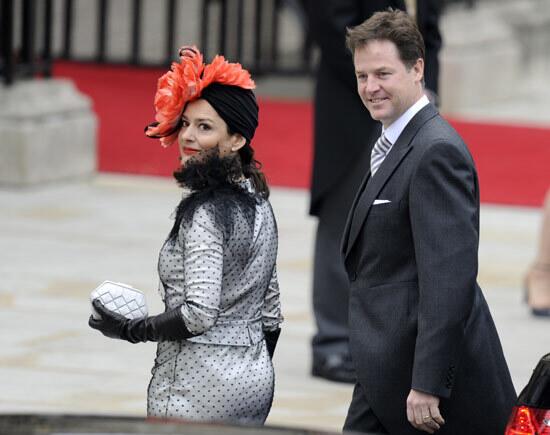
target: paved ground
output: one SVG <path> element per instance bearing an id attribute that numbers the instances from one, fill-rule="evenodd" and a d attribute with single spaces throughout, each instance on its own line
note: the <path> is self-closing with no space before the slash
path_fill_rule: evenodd
<path id="1" fill-rule="evenodd" d="M 87 181 L 62 183 L 22 190 L 0 189 L 0 413 L 29 412 L 145 415 L 145 394 L 155 349 L 155 344 L 134 345 L 106 339 L 86 326 L 89 313 L 88 295 L 95 286 L 105 279 L 127 282 L 145 291 L 152 313 L 162 310 L 156 290 L 157 283 L 156 266 L 158 250 L 171 225 L 170 215 L 181 194 L 172 181 L 165 179 L 103 174 Z M 310 303 L 311 263 L 315 221 L 307 216 L 307 191 L 274 188 L 272 199 L 280 230 L 279 270 L 283 307 L 286 320 L 275 360 L 277 380 L 274 404 L 268 424 L 340 430 L 351 394 L 350 386 L 321 381 L 309 376 L 309 341 L 314 329 Z M 522 279 L 528 264 L 534 256 L 540 221 L 540 209 L 500 207 L 484 205 L 481 214 L 480 281 L 492 310 L 517 390 L 522 389 L 539 357 L 550 350 L 550 321 L 533 318 L 521 300 Z M 480 120 L 509 120 L 548 125 L 548 89 L 545 81 L 525 81 L 523 76 L 508 87 L 515 91 L 513 97 L 505 95 L 493 104 L 476 104 L 459 115 Z M 287 96 L 307 98 L 312 95 L 312 80 L 260 78 L 257 86 L 264 96 Z"/>
<path id="2" fill-rule="evenodd" d="M 172 180 L 104 174 L 84 182 L 64 183 L 23 190 L 0 190 L 0 384 L 0 412 L 55 412 L 145 415 L 145 393 L 155 348 L 154 344 L 133 345 L 107 339 L 87 327 L 89 311 L 88 296 L 91 289 L 106 278 L 126 282 L 146 291 L 151 313 L 162 309 L 156 291 L 156 264 L 158 250 L 171 225 L 170 214 L 180 195 Z M 342 424 L 351 393 L 349 386 L 317 380 L 309 376 L 309 342 L 313 329 L 310 301 L 311 254 L 313 245 L 314 221 L 306 215 L 307 191 L 275 188 L 271 199 L 281 228 L 279 266 L 283 305 L 286 322 L 275 359 L 277 379 L 275 401 L 268 423 L 338 430 Z M 522 276 L 534 253 L 540 218 L 540 209 L 483 206 L 480 259 L 480 281 L 493 312 L 517 390 L 525 384 L 538 358 L 550 349 L 550 322 L 532 318 L 521 301 Z"/>

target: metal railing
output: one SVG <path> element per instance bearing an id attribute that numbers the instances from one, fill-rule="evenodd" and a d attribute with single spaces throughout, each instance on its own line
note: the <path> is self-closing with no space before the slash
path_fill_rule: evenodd
<path id="1" fill-rule="evenodd" d="M 37 75 L 51 76 L 52 9 L 52 0 L 42 0 L 41 14 L 37 14 L 36 0 L 24 0 L 17 2 L 13 0 L 0 0 L 0 75 L 7 86 L 12 83 L 16 77 L 31 77 Z M 16 35 L 14 25 L 16 16 L 20 17 L 20 35 Z M 42 20 L 43 35 L 37 35 L 37 21 Z M 36 50 L 35 42 L 39 36 L 44 42 L 40 50 Z M 15 42 L 16 36 L 19 36 L 20 44 L 16 46 Z"/>
<path id="2" fill-rule="evenodd" d="M 109 35 L 108 29 L 110 20 L 114 18 L 109 12 L 112 0 L 91 0 L 97 2 L 98 6 L 94 17 L 96 32 L 95 38 L 96 42 L 96 48 L 95 55 L 88 57 L 80 55 L 73 47 L 73 38 L 75 15 L 75 7 L 74 0 L 65 0 L 62 38 L 63 42 L 63 48 L 59 57 L 70 60 L 91 61 L 101 63 L 124 63 L 133 65 L 154 66 L 169 64 L 173 59 L 174 53 L 177 0 L 159 0 L 166 5 L 165 24 L 165 45 L 164 62 L 150 64 L 142 60 L 139 55 L 142 48 L 142 30 L 143 0 L 131 0 L 130 5 L 129 17 L 131 22 L 130 31 L 126 36 L 130 42 L 130 49 L 127 59 L 121 61 L 110 59 L 107 52 L 107 46 Z"/>
<path id="3" fill-rule="evenodd" d="M 145 30 L 145 5 L 144 0 L 131 0 L 124 2 L 128 7 L 122 17 L 113 15 L 113 7 L 118 0 L 90 0 L 86 2 L 71 0 L 0 0 L 0 75 L 6 84 L 12 83 L 15 78 L 25 78 L 41 74 L 47 76 L 51 75 L 51 61 L 58 58 L 77 61 L 146 66 L 167 66 L 174 60 L 179 44 L 188 41 L 176 41 L 176 29 L 190 24 L 181 20 L 182 15 L 189 21 L 199 21 L 198 31 L 193 40 L 198 41 L 207 59 L 212 53 L 223 53 L 232 60 L 239 61 L 255 74 L 302 74 L 310 71 L 310 58 L 311 44 L 307 42 L 307 37 L 300 35 L 300 42 L 290 63 L 287 56 L 281 57 L 280 24 L 283 9 L 294 2 L 287 0 L 201 0 L 193 2 L 186 0 L 156 0 L 155 5 L 156 21 L 161 23 L 152 37 L 150 28 Z M 128 30 L 123 36 L 129 48 L 124 56 L 113 56 L 109 51 L 113 30 L 121 19 L 129 24 L 123 27 Z M 80 8 L 87 8 L 85 27 L 92 28 L 93 35 L 85 42 L 94 47 L 90 50 L 80 50 L 76 39 L 83 26 Z M 155 59 L 151 61 L 150 56 L 145 56 L 144 40 L 153 37 L 161 41 L 163 48 L 155 53 Z"/>
<path id="4" fill-rule="evenodd" d="M 179 44 L 185 42 L 178 31 L 198 22 L 197 34 L 188 39 L 197 40 L 207 60 L 214 53 L 222 53 L 229 59 L 240 62 L 255 75 L 266 74 L 288 75 L 312 73 L 312 45 L 302 7 L 302 0 L 157 0 L 153 3 L 142 0 L 89 0 L 85 2 L 72 0 L 0 0 L 0 75 L 4 83 L 9 84 L 16 78 L 26 78 L 38 75 L 50 76 L 52 60 L 58 58 L 77 61 L 146 66 L 167 66 L 174 60 Z M 291 44 L 283 42 L 286 36 L 280 29 L 289 16 L 295 17 L 296 36 Z M 125 40 L 127 49 L 122 55 L 114 56 L 109 49 L 116 38 Z M 76 38 L 85 26 L 91 31 L 84 42 L 90 46 L 90 50 L 81 50 L 82 38 Z M 158 24 L 153 33 L 147 21 L 153 9 Z M 459 3 L 474 6 L 475 0 L 442 0 L 444 4 Z M 145 46 L 150 46 L 152 36 L 157 42 L 153 59 Z M 126 9 L 121 13 L 120 4 L 126 5 Z M 88 8 L 83 15 L 82 8 Z"/>
<path id="5" fill-rule="evenodd" d="M 245 0 L 204 0 L 202 4 L 201 31 L 201 46 L 207 58 L 210 52 L 223 53 L 229 58 L 240 60 L 255 75 L 266 73 L 275 74 L 302 74 L 311 72 L 311 60 L 312 42 L 308 35 L 306 22 L 301 10 L 300 2 L 286 2 L 282 0 L 256 0 L 247 2 L 252 14 L 247 23 L 245 11 Z M 280 32 L 282 12 L 287 6 L 298 18 L 303 30 L 302 37 L 290 62 L 281 60 Z M 211 15 L 217 8 L 219 12 L 219 27 L 215 28 Z M 248 58 L 244 55 L 247 51 L 253 54 Z"/>

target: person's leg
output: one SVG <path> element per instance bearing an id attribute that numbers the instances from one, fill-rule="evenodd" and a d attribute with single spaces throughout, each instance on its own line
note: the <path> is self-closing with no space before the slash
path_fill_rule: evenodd
<path id="1" fill-rule="evenodd" d="M 526 291 L 527 301 L 534 315 L 550 316 L 550 188 L 546 195 L 543 213 L 542 224 L 537 255 L 526 276 Z"/>
<path id="2" fill-rule="evenodd" d="M 363 389 L 359 383 L 356 383 L 347 416 L 344 424 L 343 431 L 364 432 L 370 435 L 387 434 L 388 433 L 374 413 L 367 400 L 364 394 Z"/>
<path id="3" fill-rule="evenodd" d="M 367 166 L 365 162 L 370 152 L 366 149 L 364 155 L 358 156 L 356 163 L 331 191 L 325 195 L 320 206 L 314 257 L 313 284 L 313 308 L 317 329 L 312 341 L 312 375 L 335 381 L 355 383 L 355 371 L 351 361 L 349 350 L 348 310 L 350 286 L 340 250 L 342 236 L 350 208 Z"/>
<path id="4" fill-rule="evenodd" d="M 341 223 L 337 207 L 333 207 L 331 203 L 326 201 L 319 214 L 314 256 L 313 297 L 313 307 L 317 330 L 312 341 L 313 360 L 312 367 L 312 375 L 335 381 L 355 383 L 355 372 L 351 362 L 348 345 L 349 333 L 348 324 L 349 283 L 340 254 Z"/>

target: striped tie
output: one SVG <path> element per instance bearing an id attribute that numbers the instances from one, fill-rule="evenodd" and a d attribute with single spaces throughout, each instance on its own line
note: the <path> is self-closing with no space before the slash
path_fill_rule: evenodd
<path id="1" fill-rule="evenodd" d="M 382 134 L 375 144 L 372 151 L 371 156 L 371 178 L 375 174 L 378 169 L 392 146 L 391 142 Z"/>

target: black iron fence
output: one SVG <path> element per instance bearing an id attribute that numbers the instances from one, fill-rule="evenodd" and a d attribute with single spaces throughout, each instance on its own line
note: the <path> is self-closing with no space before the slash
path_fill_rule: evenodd
<path id="1" fill-rule="evenodd" d="M 38 74 L 49 76 L 51 71 L 52 0 L 42 0 L 42 13 L 38 17 L 35 0 L 22 0 L 18 2 L 11 0 L 0 0 L 0 74 L 5 84 L 11 84 L 15 77 L 29 77 Z M 36 50 L 35 41 L 39 38 L 44 40 L 40 50 Z M 19 18 L 20 23 L 18 35 L 15 28 L 16 17 Z M 37 36 L 37 30 L 40 27 L 43 33 Z M 38 25 L 38 20 L 42 20 L 41 26 Z"/>
<path id="2" fill-rule="evenodd" d="M 201 29 L 201 45 L 204 53 L 216 52 L 223 53 L 229 58 L 239 60 L 256 75 L 265 73 L 276 74 L 302 74 L 311 72 L 311 57 L 312 43 L 308 36 L 307 25 L 300 0 L 291 1 L 277 0 L 257 0 L 247 2 L 243 0 L 204 0 L 202 4 Z M 298 24 L 300 35 L 296 45 L 291 53 L 285 52 L 282 57 L 281 30 L 281 21 L 285 12 L 293 14 Z M 213 20 L 212 14 L 219 14 L 219 20 Z"/>
<path id="3" fill-rule="evenodd" d="M 75 0 L 63 0 L 65 4 L 62 27 L 62 51 L 58 54 L 60 58 L 79 61 L 89 61 L 101 63 L 124 63 L 133 65 L 156 66 L 170 63 L 174 55 L 174 46 L 176 19 L 176 9 L 179 2 L 175 0 L 159 0 L 159 9 L 165 9 L 164 16 L 164 34 L 160 36 L 165 39 L 164 62 L 150 63 L 141 59 L 140 54 L 142 50 L 143 31 L 143 0 L 133 0 L 129 2 L 127 12 L 130 25 L 126 37 L 129 42 L 128 56 L 124 59 L 113 59 L 109 57 L 107 47 L 110 36 L 109 27 L 110 22 L 118 18 L 111 13 L 114 0 L 90 0 L 98 6 L 91 12 L 96 14 L 90 18 L 95 24 L 95 54 L 81 54 L 74 45 L 74 33 L 78 31 L 75 26 Z"/>
<path id="4" fill-rule="evenodd" d="M 239 61 L 256 76 L 262 74 L 309 74 L 312 70 L 312 45 L 302 7 L 302 0 L 43 0 L 0 0 L 0 76 L 7 85 L 15 79 L 39 75 L 50 76 L 52 59 L 60 58 L 84 62 L 119 63 L 141 66 L 165 66 L 174 59 L 179 44 L 196 41 L 207 58 L 214 53 L 224 53 L 228 59 Z M 460 2 L 473 5 L 475 0 L 441 0 L 447 4 Z M 114 54 L 112 47 L 115 42 L 125 47 Z M 194 27 L 195 31 L 182 36 L 182 30 Z M 288 31 L 288 20 L 293 21 L 292 31 Z M 149 25 L 153 15 L 157 25 Z M 289 33 L 294 33 L 289 41 Z"/>

